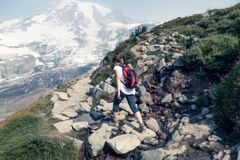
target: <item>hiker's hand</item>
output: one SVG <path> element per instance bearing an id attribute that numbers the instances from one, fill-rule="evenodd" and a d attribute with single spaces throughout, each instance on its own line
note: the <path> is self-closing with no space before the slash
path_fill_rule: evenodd
<path id="1" fill-rule="evenodd" d="M 117 97 L 120 101 L 121 100 L 121 96 L 119 91 Z"/>

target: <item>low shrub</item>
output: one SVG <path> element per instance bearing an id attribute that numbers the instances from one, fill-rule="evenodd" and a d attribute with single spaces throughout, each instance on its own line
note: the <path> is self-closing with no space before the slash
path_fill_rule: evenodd
<path id="1" fill-rule="evenodd" d="M 213 96 L 213 103 L 215 104 L 216 108 L 216 121 L 219 127 L 226 130 L 227 132 L 231 132 L 240 135 L 240 116 L 239 118 L 240 112 L 240 65 L 239 63 L 230 73 L 225 76 L 221 83 L 216 86 L 213 93 L 212 98 Z"/>

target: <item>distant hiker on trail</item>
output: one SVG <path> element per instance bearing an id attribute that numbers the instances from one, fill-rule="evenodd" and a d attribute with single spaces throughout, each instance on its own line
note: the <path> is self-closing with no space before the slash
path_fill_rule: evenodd
<path id="1" fill-rule="evenodd" d="M 135 88 L 137 85 L 137 77 L 136 73 L 130 65 L 126 66 L 123 63 L 120 58 L 119 58 L 115 56 L 113 59 L 115 75 L 117 84 L 117 91 L 114 97 L 113 106 L 113 115 L 114 125 L 118 127 L 119 127 L 119 117 L 119 105 L 124 98 L 126 97 L 128 103 L 131 109 L 135 115 L 138 121 L 140 126 L 138 129 L 139 132 L 141 132 L 146 129 L 145 125 L 144 125 L 141 113 L 139 112 L 137 107 L 135 103 L 135 92 L 136 94 Z"/>

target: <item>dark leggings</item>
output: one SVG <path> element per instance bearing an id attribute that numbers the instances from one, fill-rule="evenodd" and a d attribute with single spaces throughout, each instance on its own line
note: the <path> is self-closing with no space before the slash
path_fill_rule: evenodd
<path id="1" fill-rule="evenodd" d="M 118 93 L 117 91 L 114 97 L 113 106 L 113 112 L 119 112 L 119 105 L 124 98 L 126 97 L 128 103 L 133 113 L 139 112 L 138 111 L 138 109 L 135 103 L 135 95 L 128 95 L 124 94 L 121 90 L 120 93 L 121 99 L 118 99 Z"/>

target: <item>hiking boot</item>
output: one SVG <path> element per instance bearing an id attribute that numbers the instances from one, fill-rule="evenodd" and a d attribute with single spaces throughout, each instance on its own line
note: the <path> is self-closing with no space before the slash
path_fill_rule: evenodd
<path id="1" fill-rule="evenodd" d="M 137 130 L 138 132 L 142 132 L 146 130 L 146 125 L 145 127 L 144 123 L 140 123 L 138 129 Z"/>

